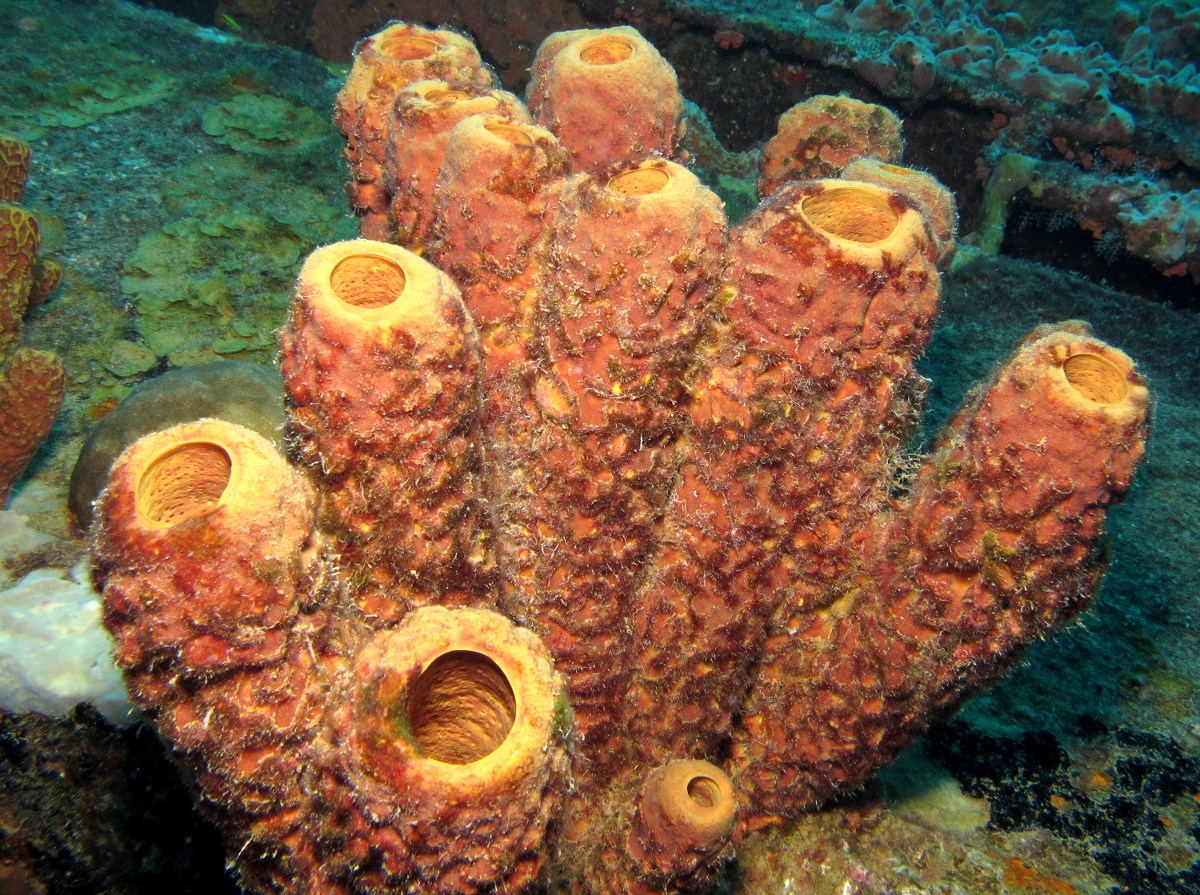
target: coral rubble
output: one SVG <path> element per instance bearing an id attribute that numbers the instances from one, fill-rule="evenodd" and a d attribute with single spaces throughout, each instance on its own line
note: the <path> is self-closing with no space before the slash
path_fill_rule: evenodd
<path id="1" fill-rule="evenodd" d="M 458 36 L 398 24 L 366 41 L 337 106 L 365 236 L 388 235 L 408 247 L 360 238 L 316 249 L 302 267 L 280 343 L 294 462 L 250 430 L 209 419 L 142 437 L 116 461 L 93 526 L 95 571 L 130 692 L 177 750 L 226 836 L 243 884 L 258 891 L 474 893 L 527 890 L 542 882 L 577 893 L 700 892 L 714 883 L 742 838 L 781 825 L 866 780 L 930 724 L 1009 669 L 1030 643 L 1084 608 L 1098 581 L 1105 510 L 1127 491 L 1147 436 L 1149 392 L 1130 359 L 1076 321 L 1036 330 L 968 401 L 920 465 L 902 453 L 921 413 L 925 382 L 913 366 L 933 330 L 943 264 L 953 252 L 953 210 L 935 184 L 893 164 L 898 146 L 858 179 L 785 180 L 732 232 L 717 199 L 676 159 L 679 107 L 612 89 L 621 67 L 647 53 L 629 28 L 550 37 L 531 94 L 535 117 L 509 98 L 476 108 L 492 81 Z M 613 97 L 608 128 L 561 119 L 590 95 Z M 409 98 L 448 125 L 406 130 Z"/>

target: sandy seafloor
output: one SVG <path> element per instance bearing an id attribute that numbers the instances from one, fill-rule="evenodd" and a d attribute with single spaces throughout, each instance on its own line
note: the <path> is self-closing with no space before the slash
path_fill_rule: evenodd
<path id="1" fill-rule="evenodd" d="M 1077 624 L 1035 647 L 1015 673 L 934 730 L 866 792 L 742 851 L 731 887 L 744 893 L 1190 893 L 1200 885 L 1200 314 L 1112 291 L 1047 267 L 982 255 L 962 261 L 946 278 L 940 325 L 922 367 L 932 380 L 930 418 L 935 424 L 1033 325 L 1078 317 L 1139 361 L 1156 399 L 1153 439 L 1129 499 L 1109 516 L 1111 566 L 1095 605 Z M 0 6 L 0 126 L 33 144 L 34 168 L 25 203 L 42 221 L 46 251 L 66 267 L 65 284 L 27 320 L 25 343 L 57 351 L 68 371 L 70 393 L 52 435 L 8 506 L 51 539 L 32 551 L 13 548 L 4 556 L 10 581 L 36 568 L 72 569 L 87 544 L 65 510 L 67 479 L 82 442 L 97 419 L 143 377 L 220 356 L 270 361 L 293 275 L 310 247 L 355 233 L 343 199 L 344 170 L 329 113 L 341 74 L 310 58 L 118 3 L 4 2 Z M 16 842 L 30 842 L 14 804 L 29 800 L 28 765 L 15 757 L 21 719 L 4 718 L 0 743 L 0 883 Z M 91 891 L 152 891 L 144 865 L 98 875 Z M 161 875 L 154 884 L 202 892 L 195 867 Z M 72 810 L 60 787 L 56 811 Z"/>

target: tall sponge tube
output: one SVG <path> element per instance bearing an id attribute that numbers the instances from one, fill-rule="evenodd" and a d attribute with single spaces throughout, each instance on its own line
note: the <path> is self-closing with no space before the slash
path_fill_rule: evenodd
<path id="1" fill-rule="evenodd" d="M 105 589 L 105 621 L 116 642 L 116 661 L 125 669 L 172 666 L 176 671 L 195 677 L 278 659 L 285 652 L 291 624 L 299 611 L 300 583 L 307 571 L 315 514 L 312 490 L 265 438 L 243 427 L 215 420 L 199 420 L 145 436 L 130 446 L 114 464 L 109 485 L 99 500 L 94 550 L 98 576 Z"/>
<path id="2" fill-rule="evenodd" d="M 1107 507 L 1125 494 L 1144 451 L 1150 409 L 1149 392 L 1128 356 L 1091 336 L 1085 324 L 1070 323 L 1034 332 L 982 390 L 958 413 L 917 475 L 907 500 L 874 530 L 863 561 L 835 600 L 786 638 L 774 638 L 746 711 L 746 723 L 734 742 L 735 774 L 751 828 L 814 806 L 835 793 L 861 784 L 934 722 L 1012 667 L 1030 643 L 1078 613 L 1093 595 L 1102 567 L 1099 540 Z"/>
<path id="3" fill-rule="evenodd" d="M 632 27 L 622 26 L 605 29 L 584 29 L 553 34 L 540 46 L 532 66 L 527 101 L 537 123 L 553 132 L 570 154 L 575 171 L 588 171 L 632 156 L 659 155 L 674 159 L 685 130 L 682 121 L 683 104 L 675 71 L 659 52 Z"/>
<path id="4" fill-rule="evenodd" d="M 321 536 L 314 534 L 316 503 L 308 484 L 261 435 L 235 424 L 207 419 L 147 435 L 130 446 L 114 464 L 109 485 L 99 500 L 94 530 L 94 573 L 104 595 L 104 622 L 115 642 L 115 655 L 134 699 L 191 770 L 209 813 L 236 842 L 252 825 L 257 842 L 292 841 L 307 798 L 300 782 L 306 745 L 314 738 L 323 710 L 323 687 L 314 649 L 326 620 L 323 588 L 311 586 L 324 578 L 326 563 Z M 294 873 L 292 850 L 276 848 L 243 873 L 243 879 L 268 889 L 268 882 Z"/>
<path id="5" fill-rule="evenodd" d="M 281 336 L 280 368 L 285 382 L 289 420 L 302 460 L 330 494 L 325 507 L 345 561 L 360 561 L 365 570 L 349 587 L 368 617 L 379 624 L 395 622 L 410 605 L 438 598 L 445 602 L 474 599 L 484 591 L 481 579 L 489 565 L 481 500 L 477 426 L 479 365 L 478 336 L 453 281 L 431 265 L 403 248 L 368 240 L 352 240 L 320 247 L 304 262 Z"/>

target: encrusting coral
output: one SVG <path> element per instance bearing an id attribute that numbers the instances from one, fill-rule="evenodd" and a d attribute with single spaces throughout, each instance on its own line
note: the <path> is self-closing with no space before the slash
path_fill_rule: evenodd
<path id="1" fill-rule="evenodd" d="M 48 434 L 65 395 L 65 374 L 58 358 L 48 352 L 20 347 L 23 317 L 28 309 L 46 300 L 58 286 L 63 271 L 56 263 L 37 258 L 41 230 L 34 215 L 16 204 L 23 198 L 31 157 L 29 145 L 8 135 L 0 135 L 0 212 L 0 506 L 7 498 L 10 490 Z"/>
<path id="2" fill-rule="evenodd" d="M 597 151 L 597 128 L 562 117 L 613 91 L 614 71 L 646 53 L 629 28 L 551 36 L 534 71 L 532 117 L 519 105 L 459 116 L 491 82 L 459 36 L 396 24 L 364 42 L 338 105 L 365 236 L 384 231 L 408 248 L 365 238 L 318 248 L 303 266 L 280 342 L 295 466 L 258 435 L 229 423 L 202 420 L 144 437 L 121 455 L 97 507 L 93 558 L 118 656 L 133 695 L 191 770 L 201 799 L 225 830 L 243 884 L 258 891 L 475 893 L 553 890 L 602 894 L 707 891 L 721 876 L 740 838 L 777 826 L 866 780 L 931 723 L 1010 668 L 1029 643 L 1080 611 L 1097 586 L 1104 512 L 1127 491 L 1147 434 L 1150 395 L 1131 361 L 1076 321 L 1036 331 L 967 403 L 908 482 L 901 451 L 920 418 L 925 383 L 914 367 L 935 323 L 942 265 L 953 254 L 954 204 L 936 182 L 883 160 L 856 179 L 786 180 L 731 232 L 718 199 L 675 159 L 678 110 L 626 95 L 606 119 L 629 138 Z M 427 144 L 387 148 L 388 119 L 412 84 L 436 91 L 455 127 L 427 130 Z"/>

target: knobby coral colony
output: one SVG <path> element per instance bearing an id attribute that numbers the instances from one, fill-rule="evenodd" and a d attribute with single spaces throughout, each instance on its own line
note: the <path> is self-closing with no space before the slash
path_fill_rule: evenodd
<path id="1" fill-rule="evenodd" d="M 953 250 L 953 204 L 940 185 L 887 159 L 857 166 L 854 180 L 788 178 L 787 146 L 774 146 L 771 196 L 729 233 L 719 200 L 677 162 L 681 107 L 673 71 L 632 28 L 550 36 L 534 63 L 528 106 L 497 88 L 471 43 L 456 34 L 397 24 L 363 41 L 337 104 L 365 238 L 319 248 L 304 262 L 280 344 L 295 455 L 291 463 L 252 431 L 211 419 L 146 436 L 119 458 L 98 508 L 94 554 L 110 629 L 132 694 L 191 770 L 200 798 L 224 829 L 244 886 L 263 892 L 518 892 L 538 884 L 583 893 L 701 891 L 715 882 L 741 838 L 776 826 L 865 781 L 927 726 L 1010 668 L 1028 644 L 1082 609 L 1100 577 L 1098 542 L 1107 505 L 1127 490 L 1146 438 L 1149 393 L 1131 361 L 1076 322 L 1035 330 L 958 414 L 901 494 L 898 455 L 919 416 L 924 383 L 913 367 L 934 323 L 942 262 Z"/>

